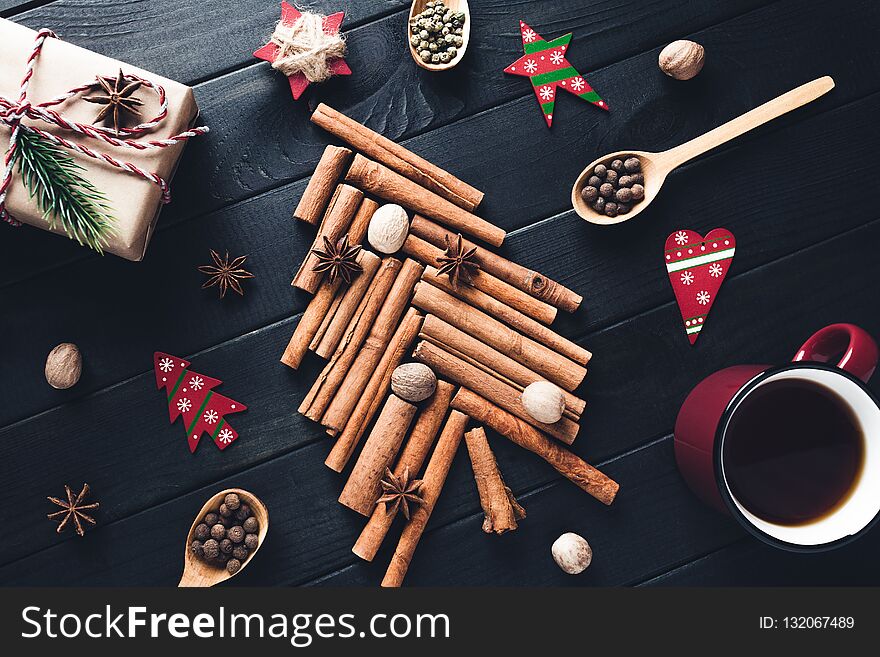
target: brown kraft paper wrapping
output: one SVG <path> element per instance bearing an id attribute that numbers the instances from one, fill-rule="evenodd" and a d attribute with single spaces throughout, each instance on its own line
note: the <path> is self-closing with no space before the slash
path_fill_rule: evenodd
<path id="1" fill-rule="evenodd" d="M 37 61 L 28 92 L 29 103 L 38 104 L 101 76 L 117 77 L 120 67 L 125 75 L 134 74 L 164 87 L 168 103 L 168 116 L 152 131 L 142 136 L 141 140 L 162 139 L 184 132 L 192 126 L 199 113 L 191 88 L 184 85 L 57 39 L 47 39 Z M 64 149 L 85 169 L 84 175 L 106 196 L 116 233 L 109 236 L 105 251 L 133 261 L 142 260 L 161 208 L 161 190 L 157 185 L 105 163 Z M 46 123 L 25 121 L 30 124 L 100 152 L 104 152 L 119 160 L 132 163 L 169 181 L 176 168 L 185 144 L 181 143 L 167 148 L 143 151 L 113 146 Z M 33 47 L 37 32 L 0 18 L 0 95 L 13 99 L 18 99 L 21 80 L 25 73 L 27 59 Z M 35 202 L 30 199 L 16 167 L 6 201 L 7 210 L 20 222 L 46 230 L 50 230 Z M 55 107 L 65 118 L 88 124 L 92 123 L 101 106 L 80 101 L 82 93 Z M 145 121 L 158 113 L 159 101 L 152 89 L 135 93 L 145 103 L 141 109 Z M 0 158 L 7 151 L 10 133 L 9 127 L 0 122 Z M 62 227 L 58 224 L 53 232 L 66 236 Z"/>

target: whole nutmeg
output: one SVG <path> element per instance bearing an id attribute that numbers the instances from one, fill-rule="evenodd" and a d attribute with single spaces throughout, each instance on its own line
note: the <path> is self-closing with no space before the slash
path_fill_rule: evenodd
<path id="1" fill-rule="evenodd" d="M 239 496 L 235 493 L 228 493 L 224 499 L 224 503 L 229 510 L 234 511 L 239 509 L 241 503 Z"/>
<path id="2" fill-rule="evenodd" d="M 664 47 L 659 56 L 659 68 L 667 75 L 675 79 L 686 80 L 693 78 L 700 72 L 704 64 L 704 49 L 700 44 L 687 40 L 677 40 Z"/>
<path id="3" fill-rule="evenodd" d="M 391 388 L 395 395 L 406 401 L 413 402 L 420 402 L 431 396 L 435 391 L 437 382 L 436 375 L 428 366 L 421 363 L 411 363 L 398 366 L 393 372 L 391 378 Z"/>
<path id="4" fill-rule="evenodd" d="M 558 566 L 565 572 L 569 574 L 578 574 L 584 571 L 590 564 L 592 560 L 592 549 L 586 540 L 577 534 L 569 532 L 561 535 L 553 544 L 551 548 L 551 553 Z"/>
<path id="5" fill-rule="evenodd" d="M 397 204 L 385 204 L 378 208 L 374 213 L 369 223 L 367 237 L 370 244 L 378 251 L 385 254 L 392 254 L 397 252 L 403 245 L 408 235 L 409 227 L 409 218 L 405 209 Z"/>
<path id="6" fill-rule="evenodd" d="M 259 523 L 255 517 L 248 517 L 244 522 L 242 526 L 244 530 L 248 533 L 256 533 L 259 529 Z"/>
<path id="7" fill-rule="evenodd" d="M 81 354 L 77 346 L 71 343 L 62 343 L 52 349 L 47 358 L 45 366 L 45 375 L 47 382 L 55 389 L 68 389 L 75 385 L 80 379 L 82 368 L 82 359 Z"/>
<path id="8" fill-rule="evenodd" d="M 527 386 L 524 390 L 521 398 L 523 406 L 529 415 L 539 422 L 550 424 L 558 422 L 562 417 L 565 407 L 565 400 L 562 390 L 557 386 L 547 381 L 537 381 Z"/>
<path id="9" fill-rule="evenodd" d="M 245 537 L 244 544 L 246 548 L 250 551 L 256 550 L 259 544 L 259 537 L 255 534 L 247 534 Z"/>

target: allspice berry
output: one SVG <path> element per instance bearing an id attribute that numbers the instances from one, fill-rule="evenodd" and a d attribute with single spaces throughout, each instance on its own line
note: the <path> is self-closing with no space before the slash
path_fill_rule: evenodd
<path id="1" fill-rule="evenodd" d="M 659 55 L 658 62 L 660 69 L 667 75 L 678 80 L 687 80 L 696 76 L 704 66 L 704 48 L 700 44 L 687 40 L 677 40 L 664 47 Z"/>
<path id="2" fill-rule="evenodd" d="M 617 183 L 619 175 L 617 171 L 613 170 L 609 170 L 606 175 L 606 182 L 613 184 Z"/>
<path id="3" fill-rule="evenodd" d="M 81 354 L 77 346 L 71 343 L 62 343 L 55 347 L 48 355 L 45 366 L 45 375 L 47 382 L 55 389 L 68 389 L 75 385 L 80 379 L 82 368 L 82 359 Z"/>
<path id="4" fill-rule="evenodd" d="M 209 527 L 210 527 L 216 524 L 220 521 L 219 514 L 212 512 L 205 514 L 204 523 Z"/>
<path id="5" fill-rule="evenodd" d="M 594 201 L 598 198 L 599 192 L 597 188 L 593 186 L 588 185 L 581 190 L 581 196 L 585 202 L 590 203 Z"/>
<path id="6" fill-rule="evenodd" d="M 232 527 L 227 530 L 227 538 L 236 544 L 240 543 L 244 540 L 245 534 L 245 530 L 239 525 L 237 525 Z"/>
<path id="7" fill-rule="evenodd" d="M 213 539 L 208 539 L 203 545 L 203 553 L 205 558 L 210 559 L 216 559 L 219 554 L 219 542 Z"/>
<path id="8" fill-rule="evenodd" d="M 232 551 L 232 557 L 242 562 L 247 559 L 249 552 L 246 546 L 242 545 L 236 545 Z"/>
<path id="9" fill-rule="evenodd" d="M 248 517 L 244 522 L 242 526 L 246 533 L 257 533 L 259 529 L 259 523 L 255 517 Z"/>
<path id="10" fill-rule="evenodd" d="M 603 164 L 599 164 L 594 167 L 594 174 L 600 178 L 604 178 L 607 172 L 607 167 Z"/>
<path id="11" fill-rule="evenodd" d="M 623 164 L 626 171 L 630 173 L 634 173 L 639 171 L 641 167 L 641 162 L 638 158 L 634 157 L 630 157 L 625 160 Z"/>
<path id="12" fill-rule="evenodd" d="M 640 184 L 635 184 L 631 186 L 632 199 L 635 201 L 643 200 L 645 192 L 644 187 Z"/>
<path id="13" fill-rule="evenodd" d="M 193 540 L 190 546 L 190 551 L 195 555 L 200 558 L 203 556 L 203 542 L 198 540 Z"/>
<path id="14" fill-rule="evenodd" d="M 599 191 L 602 197 L 607 198 L 611 197 L 614 193 L 614 187 L 611 183 L 603 183 L 599 189 Z"/>
<path id="15" fill-rule="evenodd" d="M 203 523 L 197 525 L 194 531 L 193 535 L 196 540 L 203 541 L 207 540 L 210 537 L 211 531 L 209 526 Z"/>
<path id="16" fill-rule="evenodd" d="M 226 563 L 226 569 L 229 574 L 232 575 L 236 574 L 241 568 L 241 561 L 237 559 L 233 558 Z"/>
<path id="17" fill-rule="evenodd" d="M 250 551 L 256 550 L 259 544 L 259 540 L 257 534 L 248 534 L 245 536 L 244 543 L 245 547 Z"/>
<path id="18" fill-rule="evenodd" d="M 233 552 L 234 546 L 233 542 L 229 538 L 225 538 L 219 542 L 219 549 L 222 554 L 230 554 Z"/>
<path id="19" fill-rule="evenodd" d="M 623 160 L 619 159 L 614 159 L 610 165 L 611 169 L 617 172 L 623 171 Z"/>
<path id="20" fill-rule="evenodd" d="M 555 561 L 563 571 L 569 574 L 578 574 L 582 572 L 592 563 L 592 549 L 584 538 L 574 533 L 569 532 L 561 535 L 553 544 L 551 548 L 551 553 Z"/>
<path id="21" fill-rule="evenodd" d="M 244 503 L 241 503 L 240 507 L 235 513 L 235 518 L 240 521 L 244 521 L 252 515 L 252 510 L 250 506 Z"/>
<path id="22" fill-rule="evenodd" d="M 622 188 L 618 189 L 615 196 L 617 201 L 626 203 L 631 201 L 633 197 L 632 190 L 628 188 Z"/>
<path id="23" fill-rule="evenodd" d="M 562 417 L 565 407 L 565 399 L 562 391 L 559 387 L 548 381 L 536 381 L 526 387 L 523 392 L 521 398 L 522 404 L 528 414 L 540 423 L 551 424 L 558 422 Z"/>
<path id="24" fill-rule="evenodd" d="M 227 534 L 227 530 L 222 524 L 218 523 L 211 527 L 210 534 L 213 539 L 219 541 L 225 538 Z"/>
<path id="25" fill-rule="evenodd" d="M 224 499 L 224 503 L 229 511 L 235 511 L 239 508 L 241 503 L 238 495 L 234 493 L 228 493 Z"/>
<path id="26" fill-rule="evenodd" d="M 618 206 L 616 202 L 610 201 L 605 204 L 605 215 L 611 217 L 617 216 L 618 212 Z"/>
<path id="27" fill-rule="evenodd" d="M 395 395 L 406 401 L 415 403 L 422 401 L 434 394 L 437 382 L 436 376 L 429 366 L 422 363 L 409 363 L 398 366 L 391 374 L 391 388 Z"/>
<path id="28" fill-rule="evenodd" d="M 233 511 L 224 503 L 219 506 L 219 513 L 222 517 L 227 518 L 233 515 Z"/>

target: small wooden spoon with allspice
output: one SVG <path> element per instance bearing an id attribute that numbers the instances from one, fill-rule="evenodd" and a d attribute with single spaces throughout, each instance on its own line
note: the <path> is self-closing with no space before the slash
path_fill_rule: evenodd
<path id="1" fill-rule="evenodd" d="M 268 531 L 269 523 L 267 508 L 260 499 L 251 493 L 242 489 L 228 489 L 219 492 L 212 496 L 203 506 L 191 526 L 186 538 L 184 560 L 184 571 L 177 587 L 210 587 L 226 580 L 243 571 L 245 567 L 249 564 L 262 546 Z M 241 502 L 247 504 L 251 509 L 252 515 L 259 523 L 257 534 L 258 541 L 257 545 L 247 556 L 236 573 L 231 574 L 221 565 L 207 563 L 192 552 L 191 548 L 196 528 L 203 520 L 208 513 L 216 511 L 229 493 L 237 494 Z"/>
<path id="2" fill-rule="evenodd" d="M 572 189 L 571 198 L 574 209 L 580 217 L 594 224 L 613 225 L 633 218 L 649 206 L 660 190 L 666 178 L 671 171 L 690 160 L 722 144 L 788 112 L 804 105 L 822 96 L 835 86 L 832 77 L 825 76 L 798 87 L 702 135 L 671 149 L 656 153 L 640 151 L 619 151 L 600 157 L 585 168 L 578 177 Z M 595 211 L 581 195 L 581 191 L 586 185 L 596 166 L 600 164 L 607 164 L 617 159 L 624 160 L 631 157 L 639 158 L 643 175 L 644 198 L 625 214 L 614 216 L 608 216 Z"/>

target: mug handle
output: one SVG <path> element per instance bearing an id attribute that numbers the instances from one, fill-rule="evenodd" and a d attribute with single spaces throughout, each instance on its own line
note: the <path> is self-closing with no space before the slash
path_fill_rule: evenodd
<path id="1" fill-rule="evenodd" d="M 803 344 L 794 357 L 793 361 L 810 361 L 827 362 L 837 354 L 844 353 L 836 366 L 866 382 L 870 379 L 878 363 L 878 346 L 872 337 L 864 330 L 854 324 L 838 323 L 822 328 L 814 334 Z"/>

